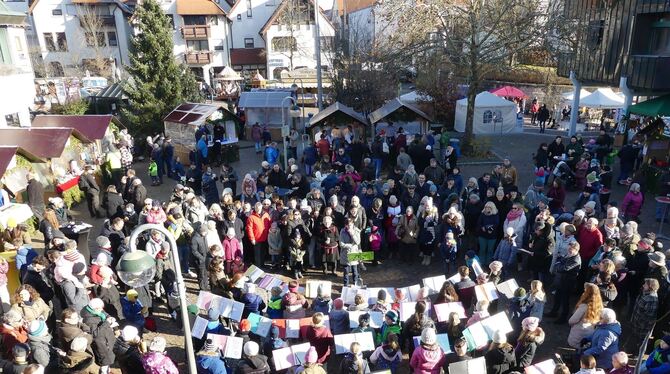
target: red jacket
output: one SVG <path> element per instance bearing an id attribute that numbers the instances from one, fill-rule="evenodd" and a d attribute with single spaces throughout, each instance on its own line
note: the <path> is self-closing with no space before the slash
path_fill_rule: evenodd
<path id="1" fill-rule="evenodd" d="M 0 327 L 0 333 L 2 341 L 2 353 L 4 358 L 8 360 L 13 360 L 13 349 L 16 344 L 23 343 L 27 343 L 28 339 L 28 334 L 22 326 L 18 329 L 9 329 L 3 323 Z"/>
<path id="2" fill-rule="evenodd" d="M 246 230 L 249 240 L 254 241 L 260 243 L 266 242 L 268 237 L 271 221 L 270 216 L 264 212 L 259 216 L 255 211 L 248 217 L 247 221 Z"/>
<path id="3" fill-rule="evenodd" d="M 325 139 L 320 139 L 316 144 L 317 147 L 319 151 L 319 155 L 323 157 L 324 156 L 329 156 L 330 152 L 330 143 Z"/>
<path id="4" fill-rule="evenodd" d="M 580 249 L 579 253 L 582 260 L 582 264 L 585 264 L 594 256 L 598 249 L 604 242 L 603 236 L 600 230 L 596 229 L 593 231 L 587 230 L 586 225 L 582 225 L 579 230 L 577 238 L 580 245 Z"/>
<path id="5" fill-rule="evenodd" d="M 310 345 L 314 347 L 318 355 L 317 363 L 321 364 L 327 362 L 329 358 L 331 351 L 331 346 L 333 342 L 333 336 L 329 328 L 325 326 L 318 327 L 308 326 L 306 333 L 306 339 L 309 341 Z"/>

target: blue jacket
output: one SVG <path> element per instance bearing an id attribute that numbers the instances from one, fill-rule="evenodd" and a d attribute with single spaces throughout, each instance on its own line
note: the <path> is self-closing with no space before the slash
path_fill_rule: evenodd
<path id="1" fill-rule="evenodd" d="M 597 362 L 597 367 L 601 368 L 610 369 L 612 368 L 611 358 L 613 354 L 619 352 L 619 338 L 621 334 L 621 325 L 617 322 L 615 323 L 597 325 L 595 330 L 590 339 L 591 343 L 591 347 L 583 352 L 584 355 L 591 355 L 595 357 Z"/>
<path id="2" fill-rule="evenodd" d="M 218 321 L 209 321 L 207 325 L 205 336 L 208 334 L 228 335 L 227 336 L 231 335 L 231 332 L 227 329 L 217 320 Z"/>
<path id="3" fill-rule="evenodd" d="M 197 370 L 197 374 L 227 374 L 225 363 L 219 355 L 199 354 L 196 356 Z"/>
<path id="4" fill-rule="evenodd" d="M 124 296 L 121 300 L 122 310 L 124 318 L 130 323 L 135 326 L 139 328 L 144 326 L 145 319 L 142 313 L 143 306 L 139 299 L 135 302 L 131 302 L 128 298 Z"/>
<path id="5" fill-rule="evenodd" d="M 314 312 L 320 312 L 324 314 L 329 314 L 332 308 L 332 299 L 330 298 L 326 298 L 318 297 L 314 299 L 312 306 Z"/>
<path id="6" fill-rule="evenodd" d="M 276 148 L 268 146 L 265 150 L 265 161 L 266 161 L 271 165 L 273 165 L 277 163 L 279 156 L 279 152 Z"/>
<path id="7" fill-rule="evenodd" d="M 202 139 L 200 139 L 197 143 L 197 148 L 203 158 L 207 158 L 208 154 L 207 142 Z"/>
<path id="8" fill-rule="evenodd" d="M 309 146 L 304 149 L 303 155 L 304 159 L 304 163 L 307 165 L 314 165 L 318 160 L 318 156 L 317 149 L 313 146 Z"/>
<path id="9" fill-rule="evenodd" d="M 666 350 L 661 350 L 659 346 L 651 352 L 648 357 L 645 363 L 645 366 L 649 374 L 665 374 L 670 373 L 670 349 Z"/>
<path id="10" fill-rule="evenodd" d="M 31 264 L 34 258 L 38 256 L 38 253 L 29 245 L 20 246 L 17 252 L 15 260 L 16 266 L 20 273 L 22 278 L 27 269 L 27 266 Z"/>
<path id="11" fill-rule="evenodd" d="M 332 309 L 329 314 L 329 318 L 330 328 L 333 334 L 333 335 L 349 333 L 351 329 L 350 326 L 349 314 L 346 310 L 342 310 Z"/>
<path id="12" fill-rule="evenodd" d="M 243 295 L 240 301 L 244 304 L 243 318 L 247 318 L 250 313 L 262 314 L 262 311 L 266 308 L 266 304 L 263 301 L 261 297 L 255 294 L 247 293 Z"/>
<path id="13" fill-rule="evenodd" d="M 502 239 L 496 249 L 494 253 L 493 259 L 500 261 L 506 266 L 513 265 L 516 263 L 517 247 L 516 243 L 517 237 L 515 233 L 512 243 L 506 239 Z"/>
<path id="14" fill-rule="evenodd" d="M 483 238 L 488 239 L 497 239 L 497 229 L 500 222 L 498 214 L 493 215 L 486 215 L 482 213 L 479 217 L 476 225 L 477 231 L 476 235 Z"/>

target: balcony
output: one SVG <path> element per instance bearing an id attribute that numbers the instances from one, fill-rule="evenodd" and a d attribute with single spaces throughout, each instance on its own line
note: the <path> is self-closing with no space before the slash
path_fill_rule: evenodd
<path id="1" fill-rule="evenodd" d="M 182 37 L 186 40 L 197 40 L 208 39 L 211 34 L 209 25 L 186 25 L 181 28 Z"/>
<path id="2" fill-rule="evenodd" d="M 644 55 L 630 55 L 627 72 L 628 78 L 628 85 L 633 88 L 640 90 L 655 91 L 665 91 L 670 90 L 670 56 Z"/>
<path id="3" fill-rule="evenodd" d="M 210 64 L 212 61 L 212 51 L 193 51 L 191 52 L 185 52 L 185 58 L 186 64 L 193 65 L 201 65 Z"/>

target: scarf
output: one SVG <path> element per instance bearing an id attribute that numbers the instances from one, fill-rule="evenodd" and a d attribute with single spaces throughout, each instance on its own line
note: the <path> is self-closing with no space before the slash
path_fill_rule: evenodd
<path id="1" fill-rule="evenodd" d="M 107 316 L 104 312 L 98 312 L 93 309 L 89 306 L 87 306 L 86 305 L 85 310 L 94 315 L 99 317 L 102 321 L 103 322 L 106 320 Z"/>
<path id="2" fill-rule="evenodd" d="M 509 211 L 506 217 L 508 221 L 513 221 L 521 217 L 522 214 L 524 213 L 522 209 L 513 210 L 513 209 Z"/>

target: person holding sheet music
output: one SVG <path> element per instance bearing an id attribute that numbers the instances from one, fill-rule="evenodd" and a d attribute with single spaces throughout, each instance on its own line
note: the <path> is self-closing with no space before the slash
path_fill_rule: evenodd
<path id="1" fill-rule="evenodd" d="M 390 370 L 392 374 L 396 374 L 399 364 L 403 361 L 402 355 L 403 353 L 400 348 L 399 339 L 396 334 L 388 334 L 386 341 L 375 350 L 370 357 L 370 361 L 377 371 Z"/>
<path id="2" fill-rule="evenodd" d="M 358 253 L 362 253 L 361 248 L 361 230 L 355 226 L 355 221 L 349 218 L 345 219 L 345 227 L 341 230 L 339 235 L 341 252 L 340 255 L 340 261 L 344 269 L 343 283 L 345 287 L 348 287 L 350 283 L 350 273 L 353 278 L 354 285 L 361 286 L 361 280 L 358 267 L 360 261 L 348 259 L 350 254 Z"/>
<path id="3" fill-rule="evenodd" d="M 385 313 L 384 320 L 379 332 L 376 336 L 375 340 L 375 344 L 378 345 L 385 341 L 389 334 L 395 334 L 401 336 L 402 330 L 399 321 L 399 314 L 394 310 L 390 310 Z"/>
<path id="4" fill-rule="evenodd" d="M 324 325 L 324 315 L 321 313 L 315 313 L 312 317 L 312 323 L 307 328 L 305 334 L 306 339 L 315 349 L 318 355 L 317 362 L 325 367 L 331 354 L 331 347 L 334 343 L 333 335 L 328 327 Z"/>
<path id="5" fill-rule="evenodd" d="M 531 253 L 528 259 L 528 267 L 531 271 L 533 279 L 546 283 L 549 279 L 551 262 L 555 244 L 551 225 L 541 222 L 536 222 L 533 227 L 533 231 L 530 238 L 528 246 Z"/>
<path id="6" fill-rule="evenodd" d="M 339 373 L 346 374 L 366 374 L 370 373 L 370 367 L 368 362 L 363 356 L 363 352 L 361 351 L 361 347 L 359 343 L 353 342 L 350 347 L 350 352 L 347 353 L 341 363 Z"/>
<path id="7" fill-rule="evenodd" d="M 306 309 L 309 307 L 309 303 L 305 297 L 299 291 L 299 286 L 297 281 L 291 281 L 288 285 L 288 291 L 283 297 L 282 301 L 282 305 L 284 312 L 284 318 L 291 318 L 295 319 L 304 318 Z"/>
<path id="8" fill-rule="evenodd" d="M 496 242 L 498 237 L 497 232 L 497 228 L 500 224 L 498 213 L 498 209 L 493 202 L 489 201 L 485 205 L 478 219 L 476 227 L 478 227 L 477 235 L 479 246 L 479 254 L 483 264 L 488 264 L 493 257 Z"/>
<path id="9" fill-rule="evenodd" d="M 515 352 L 517 359 L 518 368 L 523 369 L 531 365 L 535 356 L 538 346 L 544 343 L 545 333 L 543 329 L 539 327 L 540 320 L 535 317 L 526 317 L 521 324 L 522 330 L 516 344 Z"/>
<path id="10" fill-rule="evenodd" d="M 198 373 L 205 374 L 227 374 L 225 361 L 221 355 L 220 348 L 216 345 L 215 345 L 211 339 L 207 339 L 203 347 L 196 355 L 196 362 L 198 370 Z"/>
<path id="11" fill-rule="evenodd" d="M 413 370 L 415 374 L 438 374 L 440 373 L 445 360 L 445 353 L 438 343 L 435 328 L 426 328 L 421 332 L 419 345 L 412 353 L 410 361 L 410 366 Z"/>
<path id="12" fill-rule="evenodd" d="M 455 286 L 459 299 L 463 303 L 463 307 L 467 310 L 471 307 L 472 301 L 475 295 L 474 287 L 476 286 L 475 282 L 469 277 L 470 271 L 467 266 L 460 266 L 458 272 L 461 279 Z"/>
<path id="13" fill-rule="evenodd" d="M 259 344 L 253 341 L 249 341 L 244 344 L 243 351 L 243 357 L 238 366 L 235 372 L 237 374 L 268 374 L 271 372 L 267 357 L 259 353 Z"/>
<path id="14" fill-rule="evenodd" d="M 505 334 L 500 331 L 495 331 L 492 341 L 485 355 L 485 357 L 487 368 L 487 374 L 506 374 L 516 367 L 517 363 L 514 347 L 508 342 Z"/>
<path id="15" fill-rule="evenodd" d="M 402 342 L 410 357 L 411 357 L 414 350 L 413 337 L 421 335 L 422 331 L 427 328 L 435 329 L 435 325 L 432 319 L 429 318 L 426 314 L 426 303 L 422 301 L 415 303 L 415 309 L 413 314 L 404 323 L 402 331 Z"/>

